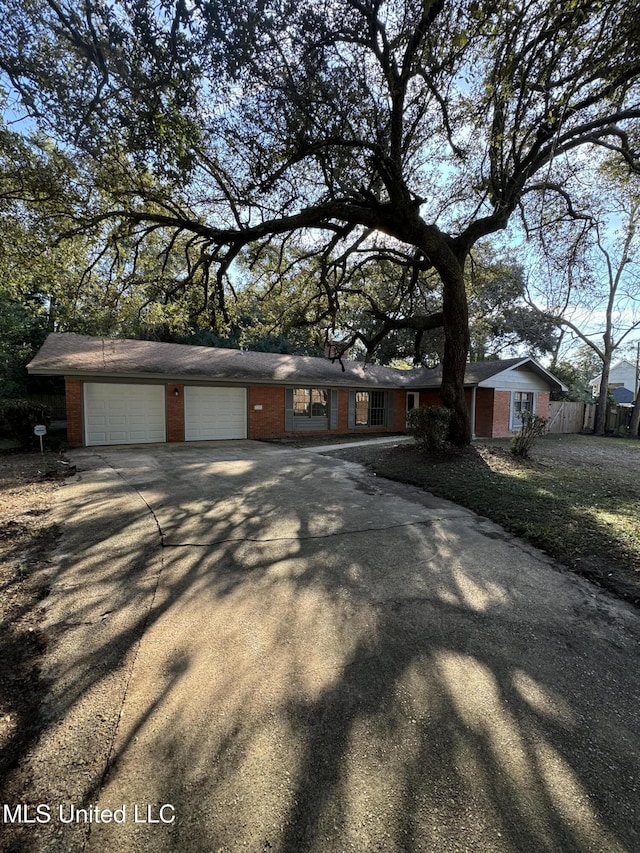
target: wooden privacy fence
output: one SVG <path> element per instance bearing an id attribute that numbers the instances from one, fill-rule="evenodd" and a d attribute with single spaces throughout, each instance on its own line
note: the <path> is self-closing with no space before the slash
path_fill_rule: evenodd
<path id="1" fill-rule="evenodd" d="M 559 401 L 549 403 L 549 422 L 547 432 L 552 433 L 590 433 L 594 431 L 597 412 L 597 403 L 590 403 Z M 632 411 L 631 407 L 623 406 L 612 406 L 608 409 L 605 430 L 607 434 L 618 434 L 630 425 Z"/>
<path id="2" fill-rule="evenodd" d="M 595 425 L 598 405 L 595 403 L 585 404 L 584 426 L 583 427 L 584 431 L 590 433 L 595 430 Z"/>
<path id="3" fill-rule="evenodd" d="M 632 414 L 632 408 L 629 406 L 612 406 L 609 410 L 607 414 L 606 431 L 609 432 L 624 435 L 627 433 L 630 426 Z"/>
<path id="4" fill-rule="evenodd" d="M 578 433 L 582 432 L 585 425 L 585 409 L 591 407 L 582 402 L 552 401 L 549 405 L 549 416 L 548 433 Z"/>

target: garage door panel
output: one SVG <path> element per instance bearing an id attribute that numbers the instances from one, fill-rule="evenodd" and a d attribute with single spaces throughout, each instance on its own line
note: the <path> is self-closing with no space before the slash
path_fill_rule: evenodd
<path id="1" fill-rule="evenodd" d="M 242 388 L 219 388 L 188 386 L 184 388 L 185 422 L 185 441 L 205 440 L 246 439 L 246 390 Z"/>
<path id="2" fill-rule="evenodd" d="M 164 442 L 166 438 L 165 415 L 165 387 L 160 385 L 134 385 L 99 383 L 85 383 L 85 443 L 89 445 Z"/>

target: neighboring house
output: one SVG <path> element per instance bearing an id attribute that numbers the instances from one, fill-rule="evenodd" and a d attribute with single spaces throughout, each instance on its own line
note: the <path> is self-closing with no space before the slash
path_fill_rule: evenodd
<path id="1" fill-rule="evenodd" d="M 52 333 L 27 367 L 31 374 L 65 376 L 68 442 L 72 446 L 248 438 L 255 439 L 275 438 L 303 433 L 327 434 L 405 432 L 407 411 L 420 405 L 439 404 L 440 368 L 403 370 L 345 360 L 340 363 L 328 359 L 131 340 L 95 338 L 81 335 Z M 547 416 L 550 390 L 564 390 L 563 384 L 532 359 L 516 359 L 468 364 L 464 382 L 474 437 L 506 437 L 519 429 L 522 410 Z"/>
<path id="2" fill-rule="evenodd" d="M 635 399 L 637 378 L 636 371 L 636 365 L 627 360 L 623 360 L 613 365 L 610 369 L 608 387 L 609 391 L 619 403 L 631 403 Z M 602 374 L 600 373 L 589 382 L 594 397 L 599 398 Z"/>

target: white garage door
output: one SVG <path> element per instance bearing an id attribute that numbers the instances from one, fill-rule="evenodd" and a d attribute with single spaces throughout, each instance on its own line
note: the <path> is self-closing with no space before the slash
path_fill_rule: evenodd
<path id="1" fill-rule="evenodd" d="M 246 392 L 244 388 L 203 387 L 187 386 L 184 390 L 185 422 L 185 441 L 200 440 L 242 439 L 246 437 Z"/>
<path id="2" fill-rule="evenodd" d="M 160 385 L 85 383 L 84 389 L 85 442 L 87 446 L 98 445 L 161 442 L 166 441 L 165 416 L 165 387 Z"/>

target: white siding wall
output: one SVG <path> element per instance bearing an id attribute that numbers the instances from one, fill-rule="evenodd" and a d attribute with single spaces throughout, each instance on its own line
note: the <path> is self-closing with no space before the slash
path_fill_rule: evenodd
<path id="1" fill-rule="evenodd" d="M 612 366 L 609 376 L 609 385 L 617 385 L 621 384 L 634 394 L 635 392 L 636 373 L 634 364 L 625 361 Z M 592 381 L 591 387 L 595 396 L 599 396 L 601 375 Z"/>
<path id="2" fill-rule="evenodd" d="M 544 379 L 531 371 L 515 369 L 509 369 L 492 378 L 479 383 L 479 387 L 486 387 L 498 390 L 544 391 L 549 391 L 549 386 Z"/>

